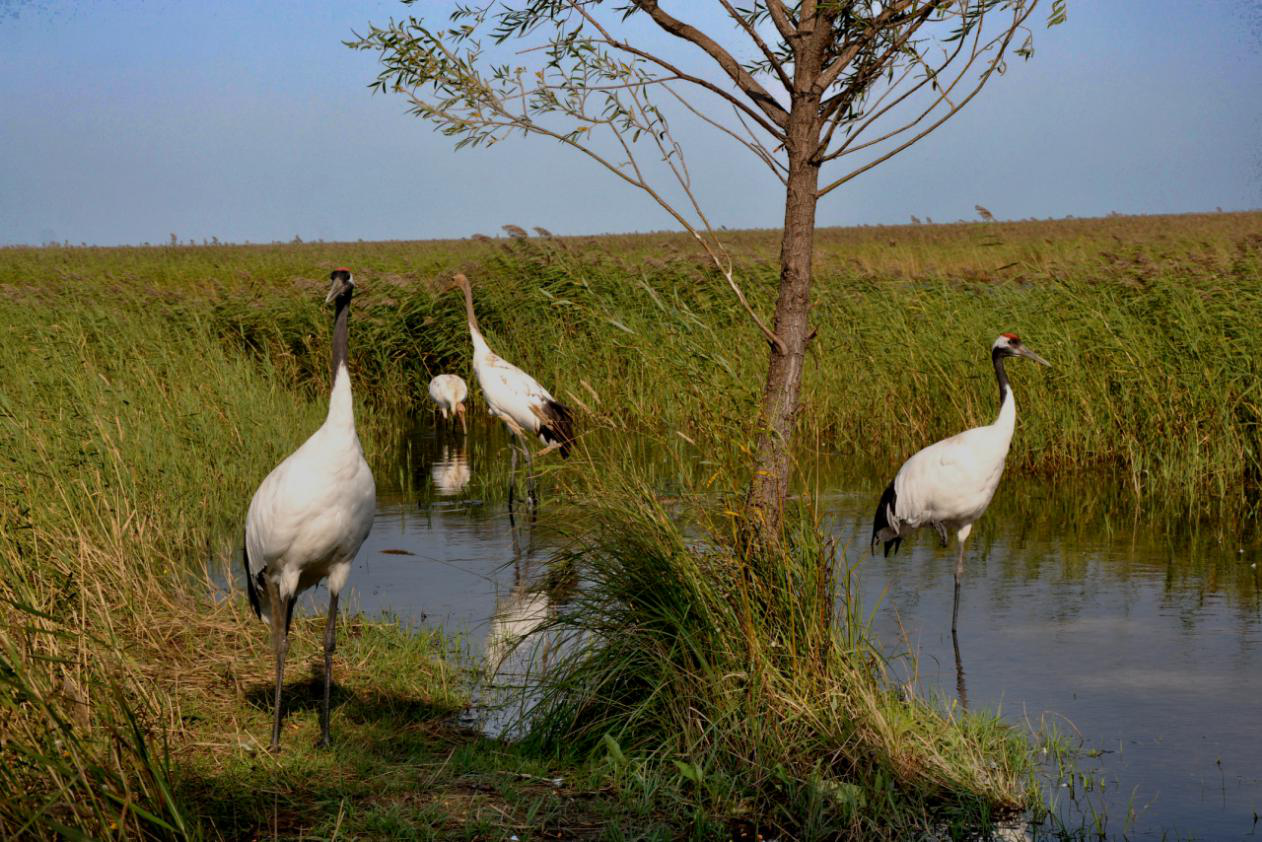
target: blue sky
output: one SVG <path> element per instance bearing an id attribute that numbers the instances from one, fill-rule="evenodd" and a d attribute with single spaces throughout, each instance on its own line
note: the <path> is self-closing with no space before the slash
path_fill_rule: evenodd
<path id="1" fill-rule="evenodd" d="M 661 210 L 579 156 L 544 139 L 515 139 L 489 150 L 456 150 L 394 97 L 369 94 L 376 58 L 341 46 L 354 30 L 405 12 L 397 2 L 116 0 L 74 3 L 0 0 L 0 105 L 0 244 L 64 240 L 97 244 L 164 242 L 175 232 L 181 240 L 406 239 L 496 234 L 501 224 L 540 225 L 562 234 L 671 228 Z M 817 217 L 825 225 L 906 222 L 911 213 L 941 221 L 970 217 L 979 201 L 1002 218 L 1247 209 L 1262 204 L 1262 10 L 1248 0 L 1069 0 L 1069 21 L 1058 29 L 1036 31 L 1037 56 L 1028 63 L 1016 61 L 964 113 L 909 151 L 827 196 Z M 784 213 L 780 185 L 745 151 L 702 126 L 680 128 L 698 192 L 717 225 L 775 227 Z M 702 0 L 674 0 L 674 8 L 690 10 Z M 444 16 L 450 3 L 420 3 Z"/>

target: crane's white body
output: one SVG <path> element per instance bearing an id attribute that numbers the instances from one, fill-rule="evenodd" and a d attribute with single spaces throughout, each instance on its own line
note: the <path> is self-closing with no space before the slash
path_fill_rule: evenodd
<path id="1" fill-rule="evenodd" d="M 441 374 L 432 379 L 428 388 L 429 396 L 439 408 L 444 420 L 449 419 L 457 410 L 457 406 L 463 403 L 467 398 L 468 388 L 463 378 L 453 374 Z"/>
<path id="2" fill-rule="evenodd" d="M 997 420 L 989 425 L 970 429 L 922 449 L 907 460 L 897 473 L 893 483 L 896 499 L 893 512 L 887 513 L 890 530 L 880 537 L 885 540 L 905 536 L 918 528 L 940 525 L 946 530 L 955 532 L 960 543 L 966 540 L 973 524 L 985 511 L 998 488 L 1015 428 L 1016 408 L 1012 393 L 1007 390 Z"/>
<path id="3" fill-rule="evenodd" d="M 993 424 L 971 429 L 924 448 L 906 461 L 881 496 L 874 519 L 872 549 L 883 540 L 887 556 L 911 531 L 928 526 L 935 527 L 945 547 L 949 530 L 956 533 L 958 548 L 955 570 L 955 587 L 952 617 L 952 633 L 956 630 L 961 579 L 964 572 L 964 546 L 973 524 L 986 510 L 998 488 L 1015 428 L 1016 408 L 1003 363 L 1006 357 L 1023 356 L 1044 365 L 1049 363 L 1023 345 L 1015 333 L 1000 334 L 991 347 L 991 357 L 1000 393 L 1000 410 Z"/>
<path id="4" fill-rule="evenodd" d="M 490 414 L 501 419 L 518 435 L 530 434 L 538 437 L 541 442 L 548 443 L 541 431 L 547 416 L 549 403 L 556 403 L 551 394 L 532 377 L 514 365 L 504 360 L 492 351 L 476 326 L 469 325 L 474 349 L 473 366 Z"/>
<path id="5" fill-rule="evenodd" d="M 264 479 L 251 500 L 246 523 L 246 546 L 249 562 L 249 575 L 257 581 L 264 577 L 276 580 L 281 598 L 292 598 L 327 577 L 330 594 L 337 595 L 346 582 L 353 559 L 369 533 L 375 512 L 375 484 L 355 429 L 349 373 L 344 364 L 338 368 L 330 398 L 328 414 L 322 426 Z M 266 620 L 273 623 L 267 587 L 258 589 Z"/>
<path id="6" fill-rule="evenodd" d="M 272 751 L 279 750 L 282 715 L 281 699 L 290 620 L 299 593 L 328 578 L 329 604 L 324 637 L 324 691 L 320 710 L 321 746 L 329 746 L 330 697 L 338 599 L 348 577 L 352 561 L 371 529 L 375 510 L 375 483 L 356 434 L 350 376 L 346 365 L 349 310 L 355 287 L 351 270 L 341 266 L 330 273 L 331 289 L 324 303 L 334 303 L 331 364 L 333 382 L 325 421 L 302 445 L 267 475 L 251 499 L 246 521 L 244 556 L 247 592 L 253 610 L 270 626 L 275 667 Z"/>
<path id="7" fill-rule="evenodd" d="M 533 507 L 538 501 L 532 473 L 533 455 L 527 440 L 531 435 L 546 445 L 541 454 L 558 449 L 562 458 L 567 458 L 574 443 L 573 419 L 570 410 L 558 401 L 532 377 L 492 352 L 478 327 L 470 285 L 466 277 L 458 272 L 453 279 L 454 285 L 462 290 L 466 308 L 466 316 L 474 349 L 473 367 L 490 414 L 503 420 L 517 439 L 526 457 L 528 498 Z M 511 516 L 514 501 L 517 448 L 513 446 L 508 491 L 508 505 Z"/>

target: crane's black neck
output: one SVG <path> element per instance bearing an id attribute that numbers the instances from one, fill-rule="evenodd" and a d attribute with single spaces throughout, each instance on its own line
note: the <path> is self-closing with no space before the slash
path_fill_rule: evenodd
<path id="1" fill-rule="evenodd" d="M 335 300 L 335 310 L 332 343 L 331 380 L 335 381 L 339 367 L 346 363 L 348 344 L 348 317 L 352 293 L 350 289 L 343 294 L 338 296 Z"/>
<path id="2" fill-rule="evenodd" d="M 999 390 L 999 404 L 1001 409 L 1009 391 L 1009 384 L 1003 361 L 1005 355 L 1002 348 L 994 348 L 992 351 L 992 359 Z"/>

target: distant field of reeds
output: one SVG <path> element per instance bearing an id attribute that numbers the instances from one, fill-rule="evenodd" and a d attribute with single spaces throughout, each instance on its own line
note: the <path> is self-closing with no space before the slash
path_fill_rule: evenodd
<path id="1" fill-rule="evenodd" d="M 1131 491 L 1134 499 L 1194 512 L 1241 511 L 1262 487 L 1262 213 L 1156 217 L 820 230 L 812 317 L 818 328 L 803 394 L 801 440 L 890 469 L 919 446 L 992 417 L 996 395 L 986 351 L 997 333 L 1014 330 L 1053 364 L 1052 370 L 1014 364 L 1010 369 L 1022 421 L 1009 470 L 1045 475 L 1091 470 Z M 322 385 L 327 326 L 319 295 L 329 265 L 352 265 L 362 286 L 356 300 L 353 352 L 358 377 L 376 400 L 422 401 L 429 376 L 452 369 L 468 376 L 469 344 L 458 297 L 439 292 L 453 269 L 470 275 L 483 329 L 495 347 L 580 409 L 584 426 L 679 432 L 707 447 L 748 437 L 766 364 L 766 347 L 687 237 L 669 234 L 576 238 L 514 236 L 492 240 L 112 249 L 4 249 L 5 295 L 52 306 L 67 297 L 109 300 L 111 289 L 126 290 L 152 316 L 191 318 L 231 343 L 249 349 L 288 380 Z M 769 314 L 777 281 L 775 231 L 731 233 L 741 283 L 757 307 Z"/>

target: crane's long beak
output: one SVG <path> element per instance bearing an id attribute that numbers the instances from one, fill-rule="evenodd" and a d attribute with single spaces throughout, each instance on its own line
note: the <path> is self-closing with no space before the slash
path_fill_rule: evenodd
<path id="1" fill-rule="evenodd" d="M 1050 367 L 1050 363 L 1040 356 L 1022 345 L 1021 347 L 1014 349 L 1018 355 L 1028 358 L 1042 365 Z"/>

